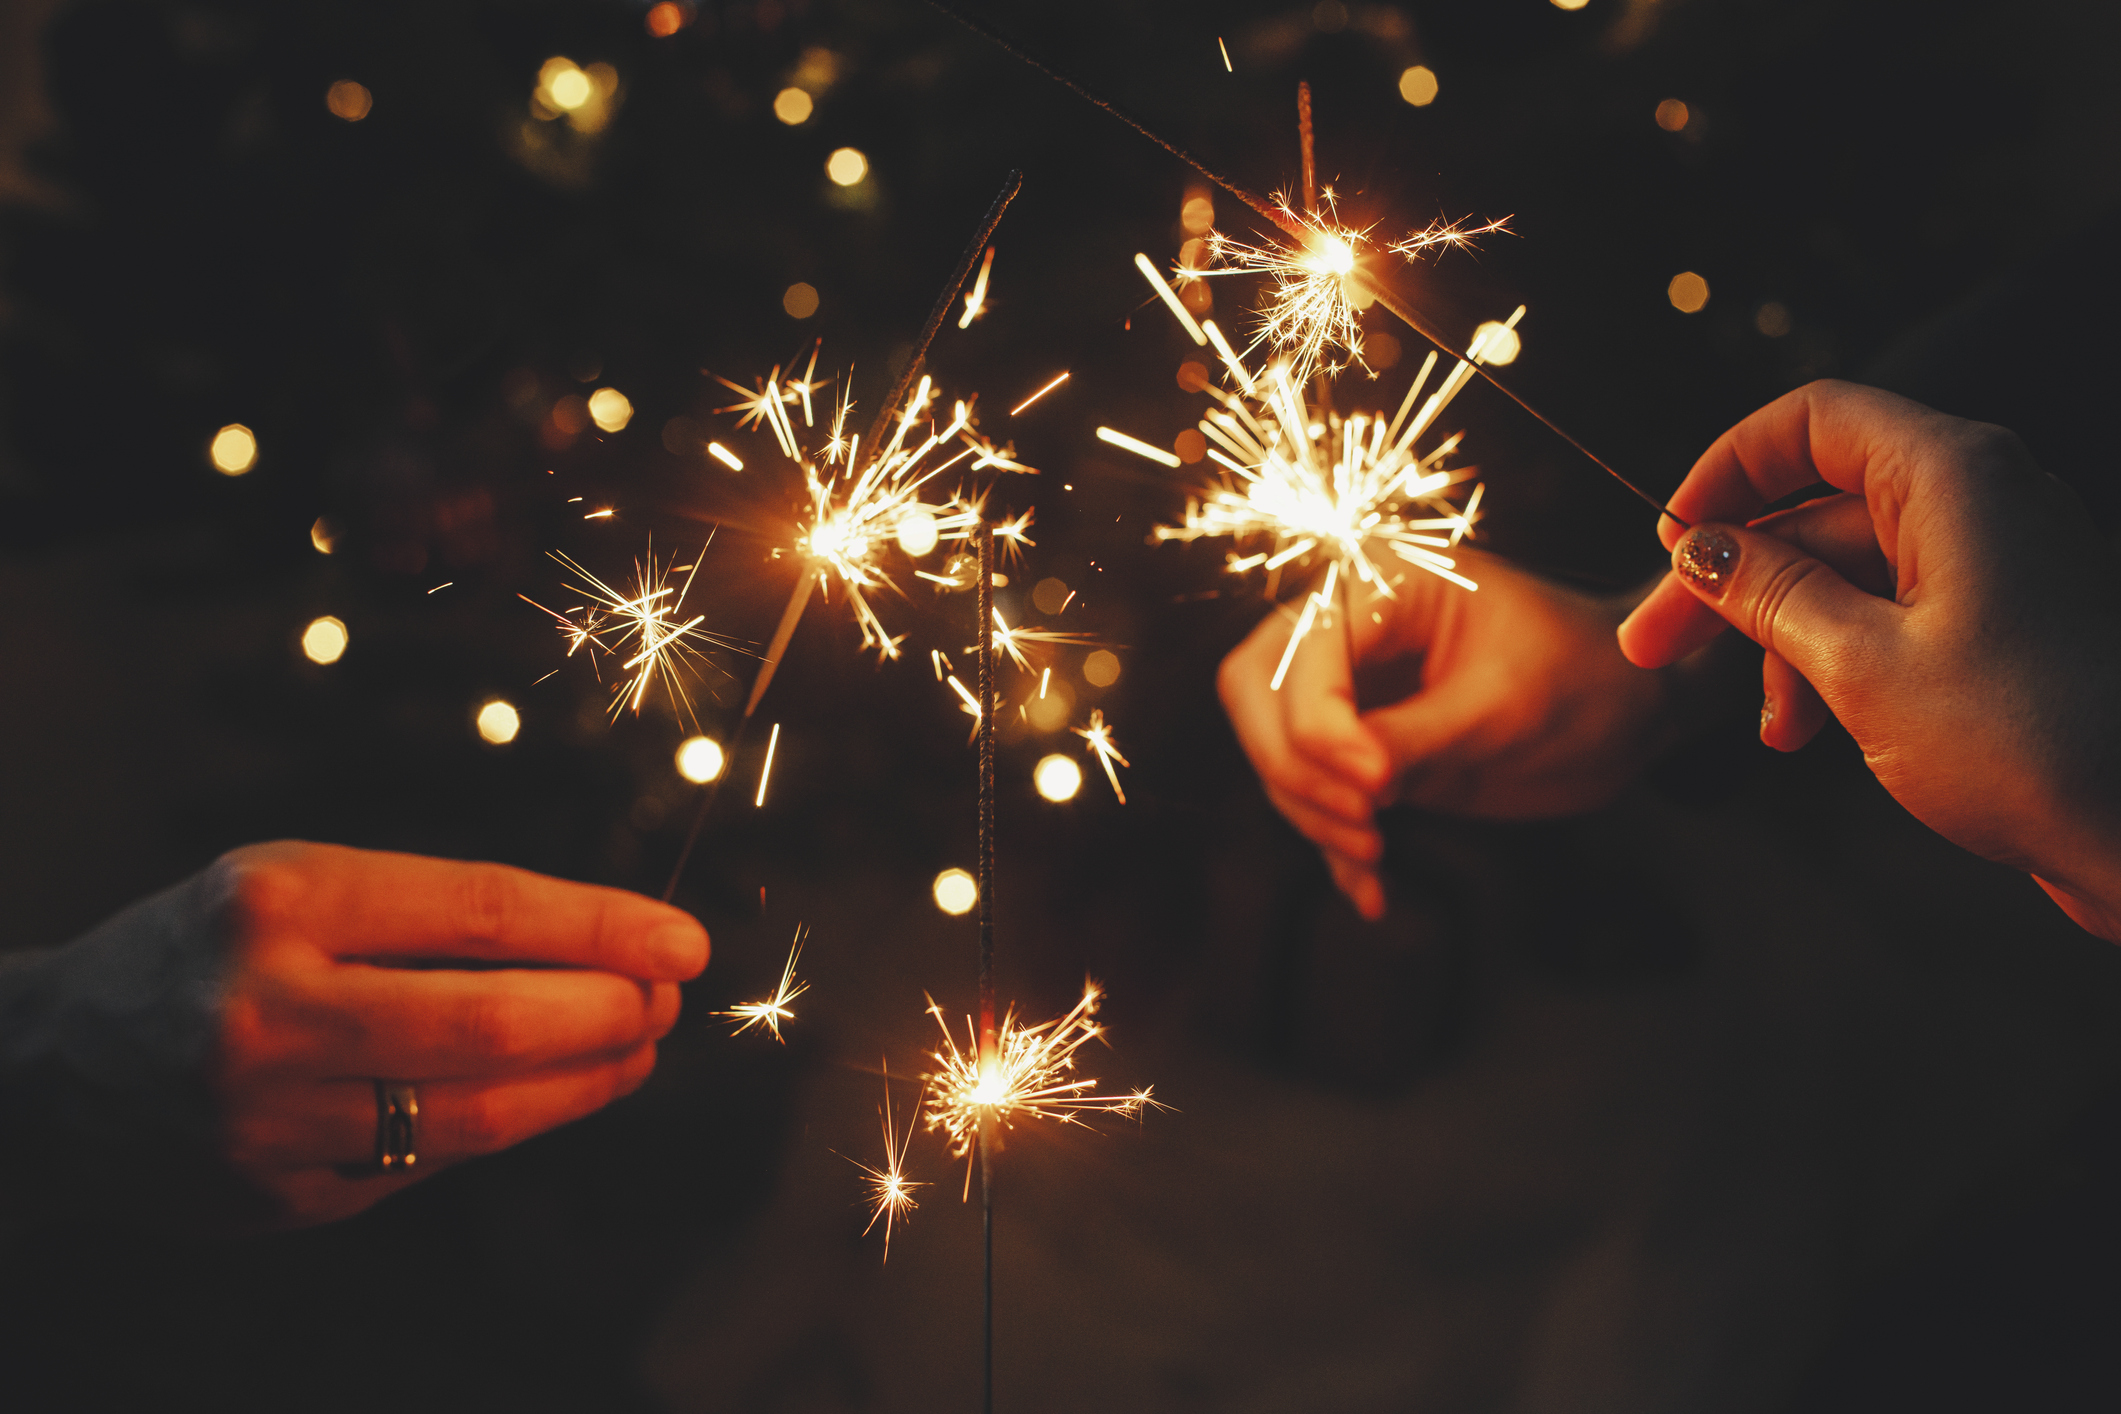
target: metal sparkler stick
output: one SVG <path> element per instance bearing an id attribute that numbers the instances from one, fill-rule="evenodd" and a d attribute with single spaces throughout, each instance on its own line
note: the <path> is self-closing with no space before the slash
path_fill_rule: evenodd
<path id="1" fill-rule="evenodd" d="M 988 244 L 1005 211 L 1022 188 L 1022 172 L 1012 169 L 943 287 L 916 340 L 906 365 L 879 409 L 866 443 L 873 448 L 882 444 L 882 433 L 905 400 L 933 341 L 975 263 Z M 737 751 L 760 702 L 775 675 L 810 598 L 817 577 L 807 565 L 794 588 L 756 677 L 727 752 L 723 771 L 704 792 L 661 898 L 666 902 L 672 899 L 724 780 L 732 773 Z M 981 543 L 984 551 L 988 538 L 983 533 Z"/>
<path id="2" fill-rule="evenodd" d="M 976 608 L 977 679 L 980 702 L 978 780 L 978 835 L 977 862 L 979 971 L 978 982 L 980 1063 L 984 1072 L 997 1065 L 994 976 L 995 720 L 994 645 L 992 597 L 993 534 L 982 517 L 976 532 L 977 573 Z M 983 1411 L 992 1414 L 994 1331 L 993 1285 L 994 1267 L 993 1229 L 994 1214 L 993 1149 L 995 1117 L 990 1109 L 981 1116 L 979 1132 L 983 1238 Z"/>
<path id="3" fill-rule="evenodd" d="M 1183 162 L 1294 239 L 1301 241 L 1310 235 L 1290 213 L 1211 168 L 1192 153 L 1167 140 L 1121 108 L 1036 57 L 998 31 L 943 0 L 925 0 L 932 7 L 1120 121 Z M 1687 529 L 1691 526 L 1619 472 L 1497 378 L 1487 366 L 1475 364 L 1477 374 L 1664 517 Z M 1375 275 L 1357 266 L 1354 273 L 1389 311 L 1448 356 L 1457 353 L 1410 304 Z M 1300 116 L 1308 120 L 1308 85 L 1300 91 Z M 1315 169 L 1306 162 L 1306 173 L 1315 181 Z"/>

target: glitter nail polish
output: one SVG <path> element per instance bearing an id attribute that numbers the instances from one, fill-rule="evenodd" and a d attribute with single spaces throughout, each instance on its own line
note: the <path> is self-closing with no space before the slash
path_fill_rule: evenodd
<path id="1" fill-rule="evenodd" d="M 1713 597 L 1720 597 L 1729 584 L 1739 562 L 1740 546 L 1730 535 L 1715 527 L 1699 526 L 1687 533 L 1676 549 L 1674 564 L 1676 571 L 1693 586 Z"/>

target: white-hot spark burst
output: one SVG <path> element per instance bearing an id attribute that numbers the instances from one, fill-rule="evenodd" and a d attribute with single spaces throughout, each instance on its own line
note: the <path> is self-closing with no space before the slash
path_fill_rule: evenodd
<path id="1" fill-rule="evenodd" d="M 1120 805 L 1125 805 L 1126 799 L 1115 769 L 1115 764 L 1131 768 L 1131 763 L 1120 753 L 1101 709 L 1092 709 L 1088 727 L 1071 729 L 1086 741 L 1086 748 L 1100 762 Z"/>
<path id="2" fill-rule="evenodd" d="M 1439 222 L 1386 246 L 1373 241 L 1374 226 L 1357 229 L 1342 225 L 1334 211 L 1329 188 L 1325 215 L 1292 209 L 1286 195 L 1275 196 L 1278 214 L 1285 222 L 1282 239 L 1255 244 L 1216 229 L 1207 236 L 1210 266 L 1198 269 L 1182 266 L 1175 272 L 1180 282 L 1231 274 L 1261 274 L 1270 281 L 1259 313 L 1261 323 L 1246 353 L 1262 348 L 1287 355 L 1295 382 L 1303 383 L 1315 372 L 1333 373 L 1350 364 L 1366 369 L 1358 314 L 1375 301 L 1360 267 L 1365 259 L 1380 250 L 1409 260 L 1471 244 L 1478 236 L 1507 230 L 1507 218 L 1479 224 Z"/>
<path id="3" fill-rule="evenodd" d="M 785 1044 L 781 1029 L 783 1023 L 795 1019 L 789 1004 L 808 989 L 808 983 L 797 980 L 795 973 L 804 937 L 804 929 L 798 928 L 779 983 L 772 995 L 761 1001 L 741 1004 L 712 1014 L 738 1023 L 731 1035 L 740 1035 L 755 1026 L 762 1026 L 771 1033 L 776 1041 Z"/>
<path id="4" fill-rule="evenodd" d="M 929 1185 L 924 1181 L 909 1180 L 905 1175 L 905 1156 L 914 1128 L 910 1120 L 903 1132 L 895 1128 L 892 1115 L 888 1068 L 886 1062 L 884 1096 L 879 1109 L 882 1125 L 884 1159 L 881 1168 L 849 1159 L 861 1171 L 870 1209 L 870 1220 L 863 1230 L 865 1238 L 881 1220 L 885 1225 L 884 1260 L 888 1261 L 889 1245 L 895 1223 L 906 1218 L 918 1204 L 912 1196 L 912 1190 Z"/>
<path id="5" fill-rule="evenodd" d="M 1075 1077 L 1076 1051 L 1105 1032 L 1094 1018 L 1104 994 L 1096 982 L 1086 981 L 1082 997 L 1066 1015 L 1038 1026 L 1022 1025 L 1011 1009 L 999 1027 L 991 1055 L 982 1056 L 976 1026 L 967 1017 L 967 1044 L 961 1050 L 937 1003 L 930 999 L 928 1010 L 943 1033 L 942 1048 L 931 1053 L 938 1069 L 927 1077 L 929 1087 L 925 1104 L 925 1128 L 947 1136 L 954 1157 L 968 1157 L 977 1143 L 981 1123 L 990 1120 L 1008 1126 L 1020 1118 L 1082 1123 L 1084 1114 L 1104 1112 L 1137 1117 L 1154 1102 L 1150 1088 L 1126 1094 L 1098 1094 L 1096 1079 Z"/>
<path id="6" fill-rule="evenodd" d="M 1477 522 L 1483 487 L 1473 483 L 1462 505 L 1452 498 L 1476 473 L 1450 465 L 1464 438 L 1456 433 L 1424 451 L 1417 446 L 1473 375 L 1488 341 L 1513 330 L 1525 311 L 1520 306 L 1505 323 L 1490 326 L 1424 400 L 1438 360 L 1433 352 L 1424 362 L 1395 414 L 1340 412 L 1310 405 L 1289 361 L 1278 361 L 1261 374 L 1249 369 L 1209 320 L 1201 326 L 1217 347 L 1234 388 L 1207 387 L 1218 404 L 1198 423 L 1219 476 L 1190 497 L 1182 523 L 1156 529 L 1156 539 L 1188 541 L 1211 536 L 1266 543 L 1266 548 L 1227 558 L 1229 572 L 1275 571 L 1294 561 L 1325 560 L 1325 580 L 1306 600 L 1272 685 L 1278 690 L 1298 645 L 1350 578 L 1389 599 L 1404 576 L 1392 559 L 1471 590 L 1477 589 L 1450 553 Z"/>
<path id="7" fill-rule="evenodd" d="M 586 601 L 562 613 L 523 595 L 518 596 L 554 618 L 568 644 L 568 657 L 586 646 L 593 660 L 599 651 L 620 659 L 624 675 L 615 685 L 610 709 L 614 718 L 629 708 L 638 715 L 651 687 L 660 679 L 679 713 L 697 726 L 684 680 L 710 661 L 700 645 L 734 649 L 736 642 L 702 628 L 705 615 L 686 615 L 685 602 L 705 548 L 688 566 L 676 567 L 673 558 L 658 563 L 652 547 L 635 564 L 635 583 L 631 593 L 611 586 L 563 552 L 548 552 L 577 578 L 569 587 Z M 673 582 L 681 567 L 685 579 Z"/>
<path id="8" fill-rule="evenodd" d="M 808 448 L 788 409 L 800 404 L 806 433 L 814 427 L 815 354 L 803 379 L 782 379 L 778 369 L 753 390 L 721 378 L 743 401 L 720 410 L 739 413 L 739 423 L 770 428 L 784 457 L 802 471 L 809 505 L 792 545 L 827 594 L 835 582 L 847 592 L 866 648 L 875 647 L 883 658 L 898 657 L 899 641 L 888 633 L 867 597 L 878 589 L 898 589 L 883 563 L 893 545 L 917 560 L 944 542 L 969 540 L 981 522 L 981 502 L 958 490 L 931 501 L 937 479 L 955 470 L 962 475 L 989 469 L 1023 472 L 1034 470 L 1013 460 L 1013 447 L 998 447 L 977 433 L 973 400 L 956 400 L 947 418 L 930 413 L 939 395 L 926 375 L 891 422 L 882 446 L 866 449 L 845 429 L 853 404 L 843 395 L 831 417 L 829 433 L 816 449 Z M 1008 543 L 1021 538 L 1028 515 L 996 532 Z"/>

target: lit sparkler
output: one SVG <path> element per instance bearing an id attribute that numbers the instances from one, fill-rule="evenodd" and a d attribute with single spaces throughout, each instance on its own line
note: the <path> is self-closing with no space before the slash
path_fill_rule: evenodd
<path id="1" fill-rule="evenodd" d="M 944 1035 L 941 1048 L 931 1053 L 938 1069 L 928 1077 L 924 1127 L 945 1134 L 954 1157 L 967 1158 L 977 1143 L 983 1121 L 993 1120 L 1006 1126 L 1018 1119 L 1045 1119 L 1082 1124 L 1084 1114 L 1100 1112 L 1136 1116 L 1155 1103 L 1150 1088 L 1126 1094 L 1098 1094 L 1095 1078 L 1075 1078 L 1076 1052 L 1091 1040 L 1102 1038 L 1105 1028 L 1094 1020 L 1104 992 L 1095 982 L 1086 982 L 1081 1000 L 1063 1017 L 1037 1026 L 1024 1026 L 1010 1010 L 983 1057 L 974 1021 L 967 1017 L 967 1044 L 962 1049 L 932 997 L 927 1008 Z"/>
<path id="2" fill-rule="evenodd" d="M 782 1023 L 796 1019 L 788 1004 L 808 990 L 808 983 L 797 980 L 795 973 L 803 942 L 804 929 L 798 928 L 779 983 L 772 995 L 762 1001 L 739 1004 L 730 1009 L 713 1014 L 739 1023 L 731 1034 L 740 1035 L 754 1026 L 762 1026 L 771 1033 L 776 1041 L 785 1044 L 781 1029 Z"/>
<path id="3" fill-rule="evenodd" d="M 993 647 L 1004 655 L 1021 671 L 1028 673 L 1034 671 L 1030 650 L 1040 645 L 1079 645 L 1097 641 L 1093 634 L 1035 629 L 1023 625 L 1011 626 L 1007 624 L 997 607 L 992 613 L 994 625 Z M 977 651 L 974 647 L 965 651 Z"/>
<path id="4" fill-rule="evenodd" d="M 905 1178 L 904 1161 L 913 1130 L 911 1121 L 903 1131 L 895 1130 L 892 1116 L 888 1069 L 886 1062 L 884 1099 L 879 1107 L 882 1123 L 884 1158 L 883 1167 L 876 1167 L 850 1159 L 863 1174 L 871 1210 L 870 1221 L 861 1234 L 866 1237 L 880 1219 L 885 1225 L 884 1260 L 888 1261 L 890 1240 L 895 1222 L 905 1219 L 918 1204 L 912 1196 L 912 1190 L 929 1184 Z"/>
<path id="5" fill-rule="evenodd" d="M 588 601 L 566 612 L 556 611 L 523 595 L 518 596 L 554 618 L 568 644 L 568 657 L 583 648 L 619 657 L 626 676 L 614 687 L 611 711 L 614 718 L 629 708 L 638 715 L 651 687 L 660 679 L 678 711 L 698 726 L 683 679 L 709 660 L 698 644 L 734 649 L 736 642 L 702 628 L 705 615 L 684 616 L 685 601 L 705 550 L 684 568 L 685 578 L 673 584 L 674 557 L 659 564 L 651 547 L 635 564 L 635 585 L 631 594 L 608 584 L 565 553 L 554 551 L 550 556 L 577 576 L 572 588 Z"/>
<path id="6" fill-rule="evenodd" d="M 1190 498 L 1182 523 L 1154 531 L 1160 541 L 1221 537 L 1268 542 L 1266 549 L 1227 558 L 1229 572 L 1272 571 L 1314 555 L 1327 561 L 1324 582 L 1306 601 L 1272 684 L 1278 690 L 1300 642 L 1351 579 L 1390 599 L 1403 576 L 1379 562 L 1383 554 L 1473 591 L 1478 586 L 1458 571 L 1452 551 L 1478 520 L 1482 486 L 1474 485 L 1462 506 L 1450 498 L 1474 475 L 1473 470 L 1446 465 L 1460 449 L 1463 434 L 1454 434 L 1423 452 L 1417 446 L 1475 372 L 1494 330 L 1511 331 L 1525 311 L 1521 308 L 1479 337 L 1424 400 L 1438 357 L 1429 354 L 1394 415 L 1340 412 L 1310 405 L 1288 361 L 1279 361 L 1260 374 L 1247 367 L 1209 320 L 1205 325 L 1236 388 L 1207 387 L 1219 404 L 1198 424 L 1219 477 Z M 1136 440 L 1119 433 L 1104 440 L 1124 447 Z M 1168 466 L 1169 456 L 1148 446 L 1153 459 Z"/>
<path id="7" fill-rule="evenodd" d="M 1270 282 L 1258 332 L 1245 354 L 1263 346 L 1289 354 L 1295 381 L 1303 383 L 1315 372 L 1333 373 L 1349 363 L 1367 369 L 1358 314 L 1376 300 L 1376 291 L 1361 267 L 1365 258 L 1380 250 L 1414 261 L 1422 255 L 1470 245 L 1478 236 L 1507 230 L 1507 218 L 1481 223 L 1439 222 L 1382 248 L 1371 238 L 1375 226 L 1355 229 L 1339 222 L 1330 188 L 1324 190 L 1326 214 L 1294 210 L 1285 194 L 1274 197 L 1278 224 L 1289 239 L 1250 242 L 1216 229 L 1208 235 L 1208 252 L 1215 265 L 1202 269 L 1181 266 L 1175 271 L 1179 283 L 1231 274 L 1263 274 Z"/>
<path id="8" fill-rule="evenodd" d="M 1119 804 L 1125 805 L 1126 799 L 1115 770 L 1115 764 L 1131 768 L 1131 764 L 1118 750 L 1110 728 L 1106 723 L 1101 709 L 1092 709 L 1088 728 L 1073 728 L 1074 733 L 1085 740 L 1087 750 L 1095 756 L 1102 766 Z"/>

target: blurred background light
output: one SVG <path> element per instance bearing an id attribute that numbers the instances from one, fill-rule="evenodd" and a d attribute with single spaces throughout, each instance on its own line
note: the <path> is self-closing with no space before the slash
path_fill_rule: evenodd
<path id="1" fill-rule="evenodd" d="M 513 741 L 520 730 L 520 718 L 516 709 L 505 700 L 495 699 L 486 702 L 477 714 L 476 725 L 478 733 L 487 743 L 503 746 Z"/>
<path id="2" fill-rule="evenodd" d="M 257 441 L 251 429 L 241 424 L 229 424 L 220 429 L 211 442 L 209 452 L 213 466 L 225 476 L 241 476 L 254 467 L 258 453 Z"/>
<path id="3" fill-rule="evenodd" d="M 813 114 L 814 102 L 810 94 L 800 87 L 789 87 L 781 90 L 774 99 L 773 110 L 777 119 L 785 125 L 796 126 L 806 122 Z"/>
<path id="4" fill-rule="evenodd" d="M 868 172 L 868 162 L 863 153 L 853 147 L 842 147 L 834 151 L 828 159 L 826 166 L 827 174 L 834 183 L 843 186 L 852 186 L 862 181 Z"/>
<path id="5" fill-rule="evenodd" d="M 371 112 L 373 101 L 371 92 L 364 85 L 352 80 L 340 80 L 331 85 L 326 94 L 326 106 L 332 114 L 348 122 L 359 122 Z"/>
<path id="6" fill-rule="evenodd" d="M 633 417 L 633 407 L 629 399 L 616 388 L 605 387 L 595 391 L 586 401 L 590 417 L 601 431 L 615 433 L 624 429 Z"/>
<path id="7" fill-rule="evenodd" d="M 939 873 L 934 880 L 932 890 L 935 903 L 940 910 L 953 916 L 962 915 L 970 911 L 978 902 L 978 887 L 973 875 L 960 868 L 949 868 Z"/>
<path id="8" fill-rule="evenodd" d="M 1705 278 L 1692 271 L 1683 271 L 1672 278 L 1668 285 L 1667 296 L 1672 306 L 1683 313 L 1692 314 L 1705 307 L 1710 297 L 1709 285 Z"/>
<path id="9" fill-rule="evenodd" d="M 301 640 L 302 651 L 311 661 L 320 664 L 332 664 L 343 656 L 349 641 L 346 626 L 340 619 L 326 615 L 312 620 L 306 627 Z"/>
<path id="10" fill-rule="evenodd" d="M 807 319 L 817 312 L 820 301 L 819 293 L 814 286 L 804 282 L 798 282 L 789 286 L 784 293 L 782 303 L 785 312 L 795 319 Z"/>
<path id="11" fill-rule="evenodd" d="M 1079 764 L 1071 757 L 1055 753 L 1042 758 L 1035 767 L 1033 777 L 1035 788 L 1044 799 L 1057 803 L 1072 799 L 1081 790 L 1082 774 Z"/>
<path id="12" fill-rule="evenodd" d="M 900 517 L 897 532 L 897 543 L 904 552 L 914 558 L 923 557 L 934 550 L 939 540 L 939 526 L 933 514 L 915 507 Z"/>
<path id="13" fill-rule="evenodd" d="M 686 28 L 693 22 L 694 14 L 692 6 L 672 0 L 664 0 L 648 9 L 644 22 L 647 32 L 654 38 L 667 38 Z"/>
<path id="14" fill-rule="evenodd" d="M 1668 132 L 1679 132 L 1687 126 L 1690 117 L 1688 106 L 1680 99 L 1668 98 L 1661 101 L 1655 109 L 1654 116 L 1657 126 Z"/>
<path id="15" fill-rule="evenodd" d="M 310 529 L 310 537 L 313 547 L 321 553 L 328 555 L 332 553 L 335 545 L 335 533 L 327 518 L 319 516 Z"/>
<path id="16" fill-rule="evenodd" d="M 1099 649 L 1089 654 L 1084 661 L 1082 672 L 1084 679 L 1094 686 L 1103 687 L 1109 686 L 1118 680 L 1121 674 L 1121 665 L 1118 656 L 1109 650 Z"/>
<path id="17" fill-rule="evenodd" d="M 1434 72 L 1425 65 L 1415 65 L 1405 69 L 1400 76 L 1397 88 L 1404 101 L 1413 106 L 1426 107 L 1434 101 L 1439 91 L 1439 82 Z"/>
<path id="18" fill-rule="evenodd" d="M 1474 338 L 1481 346 L 1483 363 L 1499 366 L 1512 364 L 1521 351 L 1521 339 L 1517 331 L 1498 321 L 1485 321 L 1477 327 Z"/>
<path id="19" fill-rule="evenodd" d="M 1785 305 L 1777 301 L 1769 301 L 1762 304 L 1755 313 L 1755 326 L 1762 335 L 1771 338 L 1779 338 L 1788 334 L 1793 326 L 1791 313 Z"/>
<path id="20" fill-rule="evenodd" d="M 675 755 L 678 772 L 688 781 L 702 784 L 715 780 L 722 772 L 725 762 L 724 752 L 719 743 L 707 736 L 693 736 L 683 742 Z"/>

